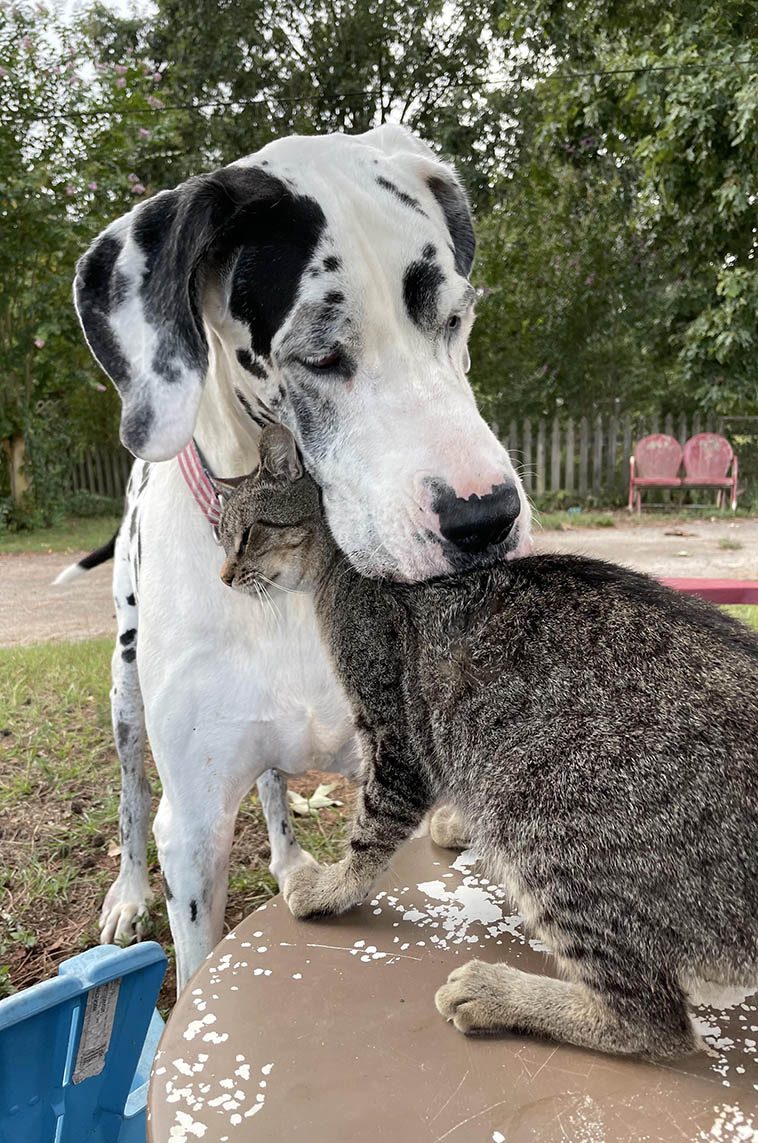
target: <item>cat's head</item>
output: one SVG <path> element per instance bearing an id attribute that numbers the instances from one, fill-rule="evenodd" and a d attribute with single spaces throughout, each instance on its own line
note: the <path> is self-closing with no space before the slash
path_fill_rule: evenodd
<path id="1" fill-rule="evenodd" d="M 319 544 L 324 528 L 318 487 L 303 468 L 294 439 L 287 429 L 280 425 L 269 425 L 263 431 L 260 442 L 260 464 L 255 471 L 238 482 L 224 508 L 219 526 L 219 535 L 227 556 L 221 571 L 222 582 L 236 589 L 251 594 L 274 585 L 285 590 L 304 589 L 311 586 L 316 578 Z"/>

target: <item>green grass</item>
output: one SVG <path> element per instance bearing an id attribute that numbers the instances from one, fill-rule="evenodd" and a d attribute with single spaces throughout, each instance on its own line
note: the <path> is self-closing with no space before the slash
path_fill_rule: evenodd
<path id="1" fill-rule="evenodd" d="M 729 605 L 723 609 L 748 626 L 758 630 L 758 605 Z"/>
<path id="2" fill-rule="evenodd" d="M 109 703 L 111 640 L 94 640 L 77 643 L 53 644 L 0 650 L 0 882 L 4 898 L 0 911 L 0 995 L 54 975 L 58 962 L 98 941 L 97 915 L 105 893 L 118 872 L 118 855 L 108 853 L 118 842 L 119 767 L 112 740 Z M 227 918 L 230 928 L 277 890 L 268 870 L 268 840 L 258 800 L 250 796 L 244 803 L 237 822 Z M 317 818 L 295 820 L 295 828 L 302 845 L 321 861 L 333 861 L 340 855 L 346 811 L 327 810 Z M 155 898 L 146 932 L 171 953 L 171 940 L 155 849 L 151 843 L 147 859 Z M 162 992 L 163 1010 L 173 1002 L 174 978 L 172 965 Z M 312 792 L 317 778 L 294 783 L 303 792 Z M 151 762 L 148 769 L 157 806 L 158 782 Z"/>
<path id="3" fill-rule="evenodd" d="M 0 554 L 24 552 L 34 553 L 47 552 L 70 552 L 83 550 L 90 551 L 100 546 L 111 537 L 120 525 L 120 517 L 108 516 L 86 518 L 69 516 L 58 523 L 47 528 L 16 532 L 0 531 Z"/>
<path id="4" fill-rule="evenodd" d="M 612 512 L 592 512 L 570 513 L 566 511 L 547 511 L 543 512 L 535 511 L 535 521 L 544 530 L 565 530 L 569 528 L 612 528 L 617 526 L 617 516 Z"/>

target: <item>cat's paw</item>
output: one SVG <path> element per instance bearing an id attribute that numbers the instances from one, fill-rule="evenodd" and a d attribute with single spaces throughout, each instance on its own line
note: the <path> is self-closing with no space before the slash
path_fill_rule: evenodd
<path id="1" fill-rule="evenodd" d="M 358 903 L 363 898 L 350 891 L 350 887 L 344 874 L 343 862 L 331 866 L 305 865 L 291 872 L 286 878 L 283 890 L 283 896 L 293 916 L 299 919 L 338 914 Z"/>
<path id="2" fill-rule="evenodd" d="M 433 842 L 442 848 L 461 849 L 467 849 L 470 844 L 470 830 L 462 814 L 458 808 L 448 803 L 440 807 L 433 813 L 430 821 L 429 830 Z"/>
<path id="3" fill-rule="evenodd" d="M 494 965 L 477 960 L 473 960 L 451 972 L 446 983 L 435 994 L 435 1004 L 440 1014 L 460 1031 L 467 1034 L 497 1033 L 518 1025 L 519 1014 L 521 1010 L 520 998 L 524 973 L 501 964 Z"/>

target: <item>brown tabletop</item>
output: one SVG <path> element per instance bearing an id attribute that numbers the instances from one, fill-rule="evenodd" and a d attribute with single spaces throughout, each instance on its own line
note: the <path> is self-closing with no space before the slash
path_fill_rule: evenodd
<path id="1" fill-rule="evenodd" d="M 758 1004 L 755 996 L 726 1010 L 699 1007 L 697 1019 L 711 1050 L 661 1067 L 515 1036 L 493 1039 L 465 1038 L 437 1014 L 432 997 L 451 969 L 468 959 L 505 960 L 527 970 L 550 974 L 552 964 L 537 942 L 528 940 L 503 891 L 477 876 L 471 854 L 456 855 L 422 838 L 405 846 L 367 904 L 342 918 L 296 923 L 279 897 L 252 914 L 218 946 L 179 999 L 156 1054 L 149 1099 L 149 1130 L 152 1143 L 291 1140 L 312 1143 L 524 1143 L 610 1143 L 711 1140 L 758 1141 Z"/>

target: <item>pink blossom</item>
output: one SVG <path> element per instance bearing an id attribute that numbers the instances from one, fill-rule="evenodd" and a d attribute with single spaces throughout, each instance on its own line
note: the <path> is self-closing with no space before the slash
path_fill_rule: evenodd
<path id="1" fill-rule="evenodd" d="M 125 65 L 115 65 L 114 69 L 117 75 L 122 76 L 127 73 L 128 69 Z"/>
<path id="2" fill-rule="evenodd" d="M 77 191 L 75 186 L 69 183 L 66 187 L 66 194 L 71 197 L 76 195 Z"/>
<path id="3" fill-rule="evenodd" d="M 128 182 L 135 183 L 139 182 L 139 176 L 135 173 L 130 173 L 127 177 Z"/>
<path id="4" fill-rule="evenodd" d="M 158 72 L 154 72 L 152 77 L 154 82 L 159 83 L 157 82 L 161 82 L 162 78 L 162 73 Z"/>
<path id="5" fill-rule="evenodd" d="M 32 49 L 32 40 L 29 35 L 25 35 L 21 41 L 23 48 L 28 51 Z"/>
<path id="6" fill-rule="evenodd" d="M 0 78 L 2 78 L 6 75 L 8 74 L 7 69 L 3 68 L 5 67 L 0 67 Z"/>
<path id="7" fill-rule="evenodd" d="M 99 188 L 97 182 L 93 181 L 89 183 L 88 184 L 88 188 L 93 191 L 95 191 Z"/>
<path id="8" fill-rule="evenodd" d="M 116 87 L 121 88 L 126 88 L 126 79 L 123 77 L 118 77 L 115 82 Z"/>
<path id="9" fill-rule="evenodd" d="M 162 100 L 157 97 L 150 95 L 147 99 L 148 104 L 153 108 L 158 109 L 162 109 L 165 105 Z"/>
<path id="10" fill-rule="evenodd" d="M 141 127 L 138 131 L 138 135 L 140 139 L 150 139 L 152 132 L 148 129 Z"/>
<path id="11" fill-rule="evenodd" d="M 137 182 L 132 185 L 131 189 L 133 194 L 140 195 L 144 194 L 146 189 L 143 184 Z"/>
<path id="12" fill-rule="evenodd" d="M 594 285 L 595 278 L 596 276 L 594 272 L 592 272 L 585 278 L 585 285 L 590 286 Z"/>
<path id="13" fill-rule="evenodd" d="M 107 386 L 97 381 L 94 385 L 95 391 L 103 392 L 107 392 Z"/>
<path id="14" fill-rule="evenodd" d="M 34 344 L 39 350 L 45 346 L 45 339 L 39 337 L 34 339 Z"/>

